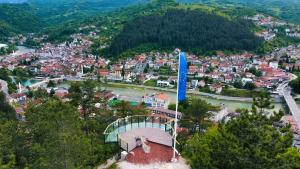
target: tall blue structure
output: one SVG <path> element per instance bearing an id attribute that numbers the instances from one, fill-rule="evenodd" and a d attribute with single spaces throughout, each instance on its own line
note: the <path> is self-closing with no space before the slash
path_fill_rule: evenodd
<path id="1" fill-rule="evenodd" d="M 183 52 L 180 53 L 179 64 L 179 81 L 178 86 L 179 84 L 178 90 L 179 94 L 178 92 L 178 100 L 180 101 L 184 101 L 186 98 L 186 80 L 187 76 L 186 78 L 187 72 L 187 63 L 185 55 L 185 53 Z"/>

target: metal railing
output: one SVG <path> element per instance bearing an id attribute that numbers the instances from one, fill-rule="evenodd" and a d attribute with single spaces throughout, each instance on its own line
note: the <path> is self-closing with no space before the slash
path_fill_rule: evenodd
<path id="1" fill-rule="evenodd" d="M 121 118 L 112 123 L 108 125 L 104 132 L 105 143 L 109 143 L 118 142 L 120 143 L 120 140 L 119 135 L 133 129 L 140 128 L 158 128 L 170 134 L 171 135 L 173 135 L 174 131 L 174 120 L 170 120 L 169 118 L 165 118 L 153 116 L 149 116 L 138 115 L 134 116 L 130 116 L 123 118 Z"/>

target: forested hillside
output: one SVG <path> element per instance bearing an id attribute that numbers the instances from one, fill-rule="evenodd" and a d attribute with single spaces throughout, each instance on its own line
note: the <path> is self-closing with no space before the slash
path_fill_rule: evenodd
<path id="1" fill-rule="evenodd" d="M 213 0 L 215 1 L 207 0 L 177 0 L 177 2 L 190 3 L 198 3 L 214 5 L 223 6 L 239 6 L 251 8 L 277 17 L 292 22 L 300 23 L 300 1 L 298 0 Z"/>
<path id="2" fill-rule="evenodd" d="M 68 21 L 72 21 L 84 19 L 91 16 L 104 12 L 111 11 L 119 8 L 124 7 L 135 4 L 144 3 L 149 1 L 147 0 L 28 0 L 27 3 L 32 7 L 36 9 L 36 15 L 42 19 L 49 24 L 59 24 L 64 23 Z"/>
<path id="3" fill-rule="evenodd" d="M 16 33 L 27 32 L 33 32 L 39 30 L 39 29 L 42 25 L 41 21 L 37 17 L 32 14 L 33 10 L 29 5 L 25 4 L 0 4 L 0 37 L 3 37 L 10 36 Z"/>
<path id="4" fill-rule="evenodd" d="M 139 46 L 145 44 L 150 44 L 150 46 L 157 46 L 164 49 L 179 47 L 185 50 L 192 51 L 196 53 L 203 53 L 204 51 L 221 50 L 254 50 L 261 44 L 262 40 L 254 35 L 250 30 L 252 23 L 242 20 L 231 21 L 216 15 L 193 10 L 170 10 L 163 15 L 163 16 L 156 14 L 138 17 L 132 21 L 130 21 L 125 25 L 123 30 L 113 41 L 109 49 L 109 53 L 113 55 L 118 55 L 125 51 Z"/>

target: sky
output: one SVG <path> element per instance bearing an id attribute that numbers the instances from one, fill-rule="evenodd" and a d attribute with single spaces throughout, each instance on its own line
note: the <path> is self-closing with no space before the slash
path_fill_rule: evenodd
<path id="1" fill-rule="evenodd" d="M 27 1 L 25 0 L 0 0 L 0 3 L 21 3 Z"/>

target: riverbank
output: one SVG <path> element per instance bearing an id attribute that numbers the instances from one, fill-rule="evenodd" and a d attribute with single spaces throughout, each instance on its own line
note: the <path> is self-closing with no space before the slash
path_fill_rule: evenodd
<path id="1" fill-rule="evenodd" d="M 243 102 L 252 103 L 253 99 L 253 98 L 240 97 L 236 97 L 226 96 L 214 94 L 207 93 L 196 91 L 192 91 L 190 90 L 186 92 L 189 95 L 193 95 L 202 96 L 219 100 L 234 101 Z M 156 87 L 147 86 L 130 84 L 119 83 L 107 82 L 109 83 L 105 83 L 104 86 L 109 87 L 113 87 L 128 88 L 140 90 L 149 89 L 159 91 L 176 93 L 177 92 L 176 89 L 172 89 Z M 273 103 L 281 103 L 281 101 L 276 100 L 272 99 Z"/>

